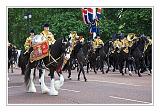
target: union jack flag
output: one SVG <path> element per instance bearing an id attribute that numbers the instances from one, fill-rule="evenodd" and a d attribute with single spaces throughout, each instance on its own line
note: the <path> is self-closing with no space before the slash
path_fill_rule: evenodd
<path id="1" fill-rule="evenodd" d="M 88 18 L 87 9 L 82 8 L 82 17 L 85 24 L 89 24 Z"/>
<path id="2" fill-rule="evenodd" d="M 97 8 L 97 10 L 96 15 L 98 20 L 99 20 L 101 16 L 101 12 L 103 10 L 101 8 Z"/>
<path id="3" fill-rule="evenodd" d="M 100 8 L 82 8 L 82 14 L 83 20 L 85 24 L 89 24 L 93 23 L 95 19 L 99 19 L 98 20 L 100 19 L 102 9 Z M 96 11 L 96 9 L 97 9 L 97 10 Z"/>

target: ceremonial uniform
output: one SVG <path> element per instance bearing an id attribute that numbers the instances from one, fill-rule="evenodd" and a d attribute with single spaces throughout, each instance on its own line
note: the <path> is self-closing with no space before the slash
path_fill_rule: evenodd
<path id="1" fill-rule="evenodd" d="M 121 40 L 122 44 L 122 48 L 125 48 L 122 50 L 126 53 L 130 52 L 129 51 L 129 46 L 130 48 L 133 44 L 133 41 L 128 41 L 126 37 L 125 37 Z"/>
<path id="2" fill-rule="evenodd" d="M 149 45 L 152 45 L 152 40 L 149 38 L 147 38 L 148 42 L 145 44 L 144 49 L 144 53 L 146 51 Z"/>
<path id="3" fill-rule="evenodd" d="M 101 38 L 96 38 L 93 43 L 94 47 L 94 48 L 98 48 L 104 45 L 103 40 L 99 39 Z"/>
<path id="4" fill-rule="evenodd" d="M 114 48 L 118 47 L 119 48 L 123 47 L 122 46 L 122 42 L 118 39 L 116 39 L 113 43 Z"/>
<path id="5" fill-rule="evenodd" d="M 54 44 L 56 40 L 55 41 L 54 36 L 50 31 L 49 33 L 49 26 L 50 25 L 46 24 L 44 26 L 44 31 L 41 32 L 41 36 L 42 35 L 48 40 L 49 44 L 49 45 Z M 47 28 L 48 30 L 46 30 Z"/>
<path id="6" fill-rule="evenodd" d="M 34 30 L 32 30 L 30 31 L 30 35 L 26 40 L 24 46 L 24 47 L 27 52 L 32 45 L 32 40 L 34 36 Z"/>

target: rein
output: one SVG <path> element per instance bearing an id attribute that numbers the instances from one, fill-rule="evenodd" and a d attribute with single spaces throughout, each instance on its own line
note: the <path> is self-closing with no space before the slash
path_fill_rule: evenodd
<path id="1" fill-rule="evenodd" d="M 48 66 L 52 64 L 53 63 L 57 63 L 55 64 L 59 63 L 57 61 L 63 57 L 63 54 L 59 57 L 57 59 L 53 58 L 54 57 L 50 54 L 50 50 L 49 52 L 49 60 L 50 64 L 49 62 L 46 66 Z M 50 62 L 50 57 L 53 61 Z"/>

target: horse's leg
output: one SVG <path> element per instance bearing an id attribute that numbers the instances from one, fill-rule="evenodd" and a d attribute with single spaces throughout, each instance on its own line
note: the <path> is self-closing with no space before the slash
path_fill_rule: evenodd
<path id="1" fill-rule="evenodd" d="M 54 74 L 54 70 L 52 69 L 50 69 L 50 78 L 51 76 L 50 88 L 49 95 L 52 95 L 57 96 L 58 94 L 58 92 L 55 88 L 55 83 Z"/>
<path id="2" fill-rule="evenodd" d="M 11 61 L 11 73 L 13 73 L 13 61 Z"/>
<path id="3" fill-rule="evenodd" d="M 89 73 L 88 68 L 89 70 L 89 62 L 87 62 L 87 73 Z"/>
<path id="4" fill-rule="evenodd" d="M 139 63 L 140 65 L 140 60 L 136 60 L 136 69 L 138 72 L 138 76 L 141 77 L 142 77 L 141 73 L 140 72 L 140 68 Z"/>
<path id="5" fill-rule="evenodd" d="M 31 71 L 28 72 L 30 77 L 28 78 L 30 78 L 27 86 L 28 86 L 28 91 L 26 92 L 36 92 L 36 89 L 33 81 L 34 77 L 34 68 L 32 68 Z M 27 75 L 27 74 L 26 73 L 26 75 Z"/>
<path id="6" fill-rule="evenodd" d="M 60 73 L 57 73 L 59 77 L 59 80 L 56 80 L 54 83 L 55 88 L 57 91 L 61 88 L 59 87 L 62 87 L 64 83 L 64 78 L 62 74 L 62 72 L 58 72 Z"/>
<path id="7" fill-rule="evenodd" d="M 131 73 L 132 65 L 132 61 L 130 60 L 128 60 L 127 64 L 130 77 L 131 75 L 132 77 L 132 71 Z"/>
<path id="8" fill-rule="evenodd" d="M 80 67 L 81 71 L 82 71 L 85 82 L 87 81 L 85 74 L 84 67 L 83 69 L 83 64 L 81 62 Z"/>
<path id="9" fill-rule="evenodd" d="M 80 80 L 80 74 L 82 70 L 80 68 L 78 75 L 78 80 Z"/>
<path id="10" fill-rule="evenodd" d="M 107 68 L 106 73 L 108 73 L 110 65 L 109 57 L 108 56 L 106 61 L 107 63 Z"/>
<path id="11" fill-rule="evenodd" d="M 68 75 L 69 73 L 68 77 L 71 81 L 71 68 L 68 68 Z"/>
<path id="12" fill-rule="evenodd" d="M 44 81 L 45 75 L 45 69 L 39 69 L 39 80 L 41 87 L 41 92 L 44 94 L 49 92 L 49 90 L 47 86 L 46 86 Z"/>
<path id="13" fill-rule="evenodd" d="M 119 61 L 119 70 L 121 74 L 122 72 L 122 77 L 124 75 L 123 70 L 123 63 L 122 59 L 120 63 Z"/>
<path id="14" fill-rule="evenodd" d="M 104 73 L 104 63 L 102 59 L 100 59 L 100 68 L 103 75 Z"/>
<path id="15" fill-rule="evenodd" d="M 93 66 L 93 68 L 96 75 L 97 73 L 96 68 L 94 63 Z"/>

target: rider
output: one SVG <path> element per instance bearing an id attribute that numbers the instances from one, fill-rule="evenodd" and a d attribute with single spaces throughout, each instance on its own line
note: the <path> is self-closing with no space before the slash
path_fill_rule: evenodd
<path id="1" fill-rule="evenodd" d="M 54 35 L 49 31 L 49 24 L 46 23 L 45 25 L 44 23 L 43 30 L 41 33 L 41 35 L 42 35 L 48 40 L 49 44 L 50 45 L 55 43 L 53 42 L 57 41 L 54 39 Z"/>
<path id="2" fill-rule="evenodd" d="M 30 35 L 26 40 L 24 45 L 25 49 L 26 52 L 24 53 L 28 52 L 30 47 L 31 47 L 33 37 L 35 36 L 35 33 L 33 29 L 30 31 Z"/>
<path id="3" fill-rule="evenodd" d="M 121 39 L 122 39 L 121 35 L 117 35 L 116 33 L 115 38 L 113 42 L 114 50 L 114 51 L 112 51 L 113 53 L 116 49 L 117 50 L 119 51 L 122 47 L 122 43 Z"/>
<path id="4" fill-rule="evenodd" d="M 99 35 L 97 35 L 97 37 L 94 41 L 93 46 L 94 44 L 94 49 L 96 49 L 96 53 L 98 57 L 99 53 L 100 48 L 104 46 L 103 39 L 102 41 Z"/>
<path id="5" fill-rule="evenodd" d="M 97 37 L 94 41 L 94 48 L 100 48 L 104 45 L 103 40 L 102 41 L 99 35 L 97 35 Z"/>
<path id="6" fill-rule="evenodd" d="M 76 58 L 79 51 L 82 46 L 83 39 L 81 38 L 79 38 L 81 37 L 77 35 L 76 37 L 74 50 L 73 53 L 74 51 L 74 55 Z M 81 39 L 82 39 L 82 40 L 81 41 Z"/>

